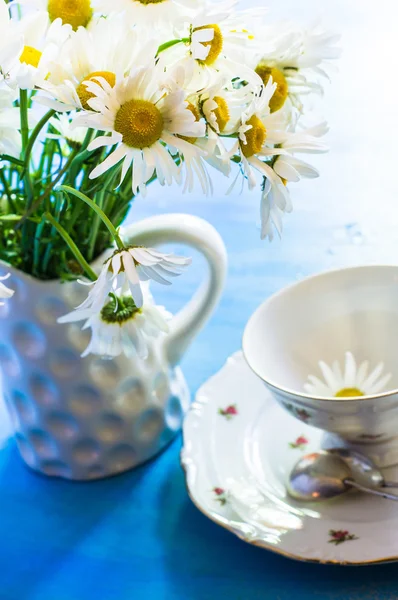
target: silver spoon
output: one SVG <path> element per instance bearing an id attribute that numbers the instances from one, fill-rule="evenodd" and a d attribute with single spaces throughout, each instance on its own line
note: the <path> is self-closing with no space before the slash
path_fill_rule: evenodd
<path id="1" fill-rule="evenodd" d="M 338 456 L 346 462 L 351 470 L 353 478 L 356 482 L 368 487 L 377 488 L 398 488 L 398 482 L 386 481 L 380 469 L 366 456 L 360 453 L 343 448 L 333 448 L 326 451 Z"/>
<path id="2" fill-rule="evenodd" d="M 373 495 L 394 500 L 398 500 L 398 496 L 383 491 L 368 487 L 357 482 L 353 478 L 353 474 L 349 466 L 341 457 L 336 454 L 325 452 L 319 452 L 306 455 L 297 462 L 290 475 L 287 486 L 287 490 L 290 496 L 297 500 L 304 501 L 320 501 L 329 499 L 343 494 L 354 488 Z"/>

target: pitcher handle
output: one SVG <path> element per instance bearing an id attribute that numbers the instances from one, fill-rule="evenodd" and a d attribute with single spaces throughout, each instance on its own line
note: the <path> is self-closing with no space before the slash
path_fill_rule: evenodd
<path id="1" fill-rule="evenodd" d="M 208 271 L 205 280 L 188 303 L 178 314 L 174 316 L 170 324 L 170 333 L 167 338 L 166 345 L 166 351 L 169 362 L 173 367 L 179 363 L 187 348 L 211 316 L 219 300 L 224 287 L 227 269 L 227 256 L 226 249 L 221 237 L 212 225 L 200 218 L 195 216 L 182 214 L 169 214 L 153 216 L 123 228 L 123 238 L 127 244 L 141 245 L 149 247 L 167 243 L 180 243 L 197 249 L 206 259 L 208 266 Z"/>

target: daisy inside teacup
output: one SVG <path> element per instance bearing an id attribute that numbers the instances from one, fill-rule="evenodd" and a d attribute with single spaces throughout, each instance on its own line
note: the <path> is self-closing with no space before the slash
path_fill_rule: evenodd
<path id="1" fill-rule="evenodd" d="M 372 369 L 369 361 L 367 359 L 358 365 L 352 352 L 346 352 L 345 359 L 344 368 L 342 368 L 340 363 L 337 359 L 330 365 L 321 360 L 318 364 L 322 375 L 322 379 L 313 374 L 309 374 L 307 382 L 304 385 L 304 389 L 309 395 L 319 397 L 352 398 L 371 396 L 388 391 L 387 385 L 391 379 L 391 373 L 384 373 L 384 364 L 382 361 Z"/>

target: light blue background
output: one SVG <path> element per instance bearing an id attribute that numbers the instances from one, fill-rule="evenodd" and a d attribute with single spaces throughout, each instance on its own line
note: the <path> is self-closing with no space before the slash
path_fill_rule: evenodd
<path id="1" fill-rule="evenodd" d="M 1 421 L 3 446 L 0 452 L 0 600 L 303 600 L 396 600 L 398 596 L 397 565 L 351 568 L 312 565 L 296 563 L 244 543 L 206 519 L 189 501 L 179 463 L 180 440 L 176 441 L 157 461 L 128 474 L 103 482 L 77 484 L 45 479 L 29 472 L 18 458 L 5 414 Z M 327 25 L 342 31 L 344 54 L 332 86 L 328 86 L 323 110 L 331 125 L 331 154 L 315 159 L 323 174 L 319 180 L 290 187 L 296 211 L 287 218 L 283 240 L 270 244 L 260 242 L 257 223 L 259 198 L 257 193 L 225 197 L 226 182 L 217 177 L 215 197 L 206 199 L 197 194 L 182 197 L 178 189 L 164 190 L 154 184 L 148 198 L 136 201 L 130 220 L 161 212 L 188 212 L 205 217 L 218 228 L 228 247 L 230 266 L 227 287 L 218 312 L 187 353 L 182 367 L 193 391 L 223 364 L 228 355 L 240 347 L 241 333 L 250 314 L 265 297 L 288 283 L 314 272 L 339 265 L 372 262 L 397 262 L 398 199 L 396 177 L 398 123 L 395 64 L 398 53 L 396 33 L 396 9 L 390 0 L 361 0 L 322 2 L 315 0 L 271 0 L 270 18 L 287 15 L 309 21 L 319 14 Z M 157 298 L 174 311 L 189 298 L 196 286 L 203 262 L 195 255 L 195 266 L 166 293 L 154 286 Z"/>

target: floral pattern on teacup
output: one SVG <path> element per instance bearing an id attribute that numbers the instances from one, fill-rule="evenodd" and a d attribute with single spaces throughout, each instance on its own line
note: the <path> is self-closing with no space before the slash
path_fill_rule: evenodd
<path id="1" fill-rule="evenodd" d="M 347 530 L 330 530 L 329 535 L 331 539 L 329 539 L 329 543 L 336 544 L 334 545 L 339 545 L 344 542 L 349 541 L 358 540 L 359 538 L 353 534 L 352 534 Z"/>
<path id="2" fill-rule="evenodd" d="M 310 413 L 305 409 L 301 409 L 297 408 L 291 404 L 284 404 L 285 409 L 287 410 L 294 416 L 305 423 L 308 423 L 311 417 Z"/>

